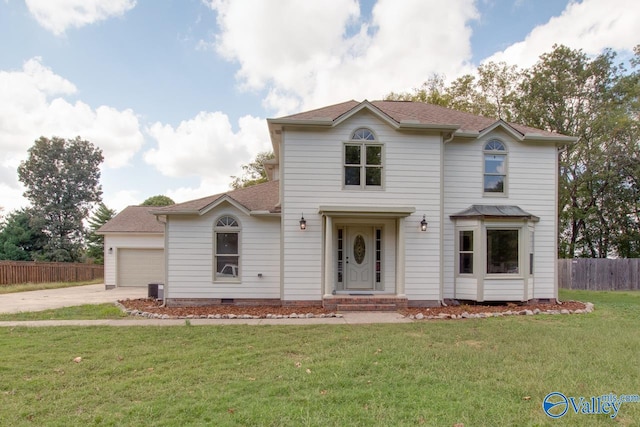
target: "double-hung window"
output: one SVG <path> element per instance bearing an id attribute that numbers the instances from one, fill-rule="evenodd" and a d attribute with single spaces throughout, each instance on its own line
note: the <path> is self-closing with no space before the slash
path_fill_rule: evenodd
<path id="1" fill-rule="evenodd" d="M 236 219 L 228 215 L 224 215 L 217 219 L 214 229 L 214 264 L 215 268 L 214 281 L 239 281 L 240 251 L 240 228 Z"/>
<path id="2" fill-rule="evenodd" d="M 507 151 L 505 145 L 501 142 L 497 140 L 491 140 L 484 145 L 484 193 L 494 195 L 506 194 L 507 168 L 506 160 L 507 158 Z"/>
<path id="3" fill-rule="evenodd" d="M 463 230 L 459 232 L 459 242 L 458 246 L 459 256 L 459 274 L 473 274 L 474 240 L 474 230 Z"/>
<path id="4" fill-rule="evenodd" d="M 344 184 L 345 188 L 356 189 L 378 189 L 382 188 L 383 178 L 383 148 L 382 144 L 378 143 L 373 133 L 368 129 L 364 128 L 360 128 L 353 133 L 349 142 L 345 143 L 344 148 Z"/>

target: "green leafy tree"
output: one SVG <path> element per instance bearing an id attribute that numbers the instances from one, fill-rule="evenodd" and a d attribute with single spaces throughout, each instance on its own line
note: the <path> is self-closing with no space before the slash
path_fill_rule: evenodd
<path id="1" fill-rule="evenodd" d="M 388 100 L 422 102 L 445 107 L 450 107 L 450 98 L 445 92 L 445 88 L 444 75 L 438 74 L 434 74 L 418 88 L 414 88 L 411 93 L 396 93 L 392 92 L 384 98 Z"/>
<path id="2" fill-rule="evenodd" d="M 275 154 L 272 152 L 262 152 L 257 154 L 256 158 L 248 164 L 242 166 L 243 173 L 240 177 L 232 176 L 231 188 L 236 189 L 248 187 L 254 185 L 268 181 L 268 177 L 264 166 L 264 162 L 275 158 Z"/>
<path id="3" fill-rule="evenodd" d="M 36 216 L 33 209 L 23 209 L 10 213 L 5 219 L 0 230 L 0 259 L 6 260 L 25 261 L 30 261 L 39 258 L 47 241 L 47 236 L 42 232 L 43 220 Z"/>
<path id="4" fill-rule="evenodd" d="M 104 203 L 100 203 L 98 207 L 88 220 L 89 228 L 89 232 L 87 238 L 87 258 L 91 259 L 97 264 L 104 264 L 104 235 L 95 234 L 97 230 L 116 215 L 116 211 L 107 207 Z"/>
<path id="5" fill-rule="evenodd" d="M 52 138 L 40 137 L 29 150 L 27 160 L 22 162 L 18 168 L 18 177 L 27 189 L 24 194 L 31 202 L 38 215 L 44 219 L 43 230 L 48 239 L 42 254 L 43 259 L 52 261 L 73 262 L 81 260 L 84 234 L 83 220 L 87 217 L 93 204 L 101 201 L 102 190 L 99 184 L 100 174 L 99 166 L 103 160 L 102 152 L 91 143 L 78 137 L 74 139 Z"/>
<path id="6" fill-rule="evenodd" d="M 579 141 L 560 152 L 560 179 L 559 202 L 561 238 L 559 248 L 561 257 L 603 257 L 632 253 L 621 247 L 620 233 L 626 234 L 625 225 L 632 226 L 627 204 L 637 205 L 637 189 L 632 160 L 638 158 L 637 122 L 639 115 L 633 113 L 633 91 L 637 91 L 637 73 L 626 74 L 623 67 L 614 64 L 615 53 L 609 50 L 591 59 L 583 51 L 571 49 L 565 46 L 555 46 L 553 51 L 541 56 L 539 61 L 528 71 L 520 87 L 521 95 L 515 102 L 518 120 L 534 127 L 579 137 Z"/>
<path id="7" fill-rule="evenodd" d="M 175 204 L 175 203 L 170 197 L 163 195 L 155 195 L 157 196 L 152 196 L 146 199 L 142 204 L 142 206 L 166 206 Z"/>
<path id="8" fill-rule="evenodd" d="M 614 64 L 616 54 L 610 50 L 591 58 L 580 50 L 574 50 L 564 46 L 554 46 L 553 50 L 542 55 L 537 63 L 528 69 L 521 70 L 503 63 L 487 63 L 478 67 L 477 73 L 462 76 L 447 86 L 430 78 L 420 89 L 408 94 L 390 94 L 390 99 L 408 100 L 428 102 L 489 117 L 499 118 L 541 129 L 578 137 L 579 141 L 560 151 L 559 226 L 559 257 L 585 256 L 592 257 L 605 257 L 613 255 L 628 257 L 640 257 L 640 202 L 638 186 L 640 178 L 640 124 L 640 75 L 638 71 L 628 72 L 623 66 Z M 640 65 L 640 47 L 635 47 L 635 56 L 630 62 L 634 69 Z"/>

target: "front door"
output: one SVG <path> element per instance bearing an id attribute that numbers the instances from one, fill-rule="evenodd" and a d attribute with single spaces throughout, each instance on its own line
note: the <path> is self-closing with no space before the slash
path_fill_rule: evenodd
<path id="1" fill-rule="evenodd" d="M 368 227 L 354 226 L 346 228 L 346 257 L 345 261 L 346 279 L 346 289 L 351 290 L 373 290 L 374 286 L 374 252 L 373 241 L 374 231 L 373 227 Z"/>

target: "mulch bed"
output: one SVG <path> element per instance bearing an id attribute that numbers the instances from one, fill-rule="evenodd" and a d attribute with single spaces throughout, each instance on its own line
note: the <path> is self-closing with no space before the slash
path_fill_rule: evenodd
<path id="1" fill-rule="evenodd" d="M 311 313 L 315 316 L 323 314 L 328 315 L 335 312 L 316 306 L 301 306 L 291 307 L 269 306 L 244 306 L 224 305 L 197 307 L 162 307 L 162 302 L 154 299 L 126 299 L 119 302 L 125 309 L 154 314 L 165 315 L 175 318 L 188 317 L 198 317 L 214 315 L 247 315 L 264 318 L 268 315 L 275 315 L 288 316 L 292 314 L 306 314 Z M 442 313 L 450 315 L 460 315 L 464 313 L 473 314 L 528 310 L 533 311 L 537 309 L 541 311 L 558 310 L 584 310 L 586 306 L 583 302 L 569 301 L 557 303 L 532 304 L 518 304 L 514 303 L 500 304 L 481 304 L 420 308 L 409 308 L 398 311 L 405 316 L 414 316 L 420 313 L 426 316 L 436 316 Z"/>

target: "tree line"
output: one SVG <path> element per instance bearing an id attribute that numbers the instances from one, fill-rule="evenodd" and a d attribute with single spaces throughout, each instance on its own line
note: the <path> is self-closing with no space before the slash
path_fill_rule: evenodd
<path id="1" fill-rule="evenodd" d="M 24 195 L 30 202 L 32 206 L 11 212 L 0 223 L 0 260 L 9 260 L 67 262 L 89 262 L 103 263 L 103 236 L 96 234 L 97 230 L 116 215 L 116 211 L 107 207 L 102 201 L 102 189 L 100 183 L 100 166 L 103 160 L 102 151 L 90 142 L 79 137 L 72 139 L 40 137 L 28 151 L 28 158 L 20 164 L 17 171 L 19 180 L 26 188 Z M 161 206 L 175 203 L 169 197 L 158 195 L 146 199 L 142 205 Z"/>
<path id="2" fill-rule="evenodd" d="M 583 257 L 602 258 L 613 256 L 626 257 L 640 257 L 640 192 L 638 186 L 640 178 L 640 97 L 640 72 L 636 69 L 640 63 L 640 45 L 634 49 L 635 54 L 626 65 L 616 62 L 617 53 L 610 49 L 592 58 L 581 51 L 556 44 L 551 52 L 543 54 L 532 67 L 524 69 L 502 63 L 490 62 L 479 66 L 474 74 L 467 74 L 446 85 L 442 75 L 433 75 L 418 88 L 406 93 L 391 93 L 386 98 L 390 100 L 407 100 L 425 102 L 580 138 L 577 142 L 559 150 L 559 258 Z"/>

